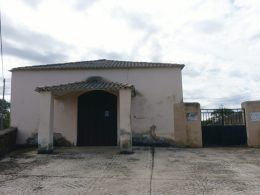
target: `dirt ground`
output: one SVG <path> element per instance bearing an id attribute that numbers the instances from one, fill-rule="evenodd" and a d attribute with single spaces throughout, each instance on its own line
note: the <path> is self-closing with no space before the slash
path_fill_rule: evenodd
<path id="1" fill-rule="evenodd" d="M 95 148 L 76 147 L 72 148 L 55 148 L 55 153 L 51 155 L 38 155 L 36 150 L 24 150 L 16 151 L 0 161 L 0 194 L 51 194 L 64 195 L 68 194 L 113 195 L 171 195 L 175 194 L 186 195 L 192 194 L 196 195 L 205 194 L 223 195 L 240 194 L 260 194 L 260 149 L 244 148 L 206 148 L 198 149 L 176 148 L 160 148 L 138 147 L 134 148 L 134 154 L 128 155 L 120 155 L 117 148 Z"/>

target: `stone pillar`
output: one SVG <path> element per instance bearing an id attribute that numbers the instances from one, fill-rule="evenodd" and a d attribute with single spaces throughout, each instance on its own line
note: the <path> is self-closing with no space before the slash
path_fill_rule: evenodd
<path id="1" fill-rule="evenodd" d="M 242 108 L 246 109 L 245 110 L 246 127 L 247 131 L 247 143 L 249 147 L 260 147 L 260 101 L 248 101 L 242 103 Z"/>
<path id="2" fill-rule="evenodd" d="M 123 153 L 132 153 L 132 140 L 131 121 L 131 89 L 121 89 L 119 92 L 119 134 L 120 152 Z"/>
<path id="3" fill-rule="evenodd" d="M 53 125 L 54 101 L 53 96 L 51 92 L 43 92 L 41 93 L 40 94 L 40 120 L 38 132 L 38 153 L 52 153 L 53 149 Z"/>
<path id="4" fill-rule="evenodd" d="M 187 141 L 187 145 L 191 147 L 202 147 L 202 134 L 201 121 L 201 117 L 200 104 L 198 103 L 184 103 L 186 120 L 186 127 Z"/>

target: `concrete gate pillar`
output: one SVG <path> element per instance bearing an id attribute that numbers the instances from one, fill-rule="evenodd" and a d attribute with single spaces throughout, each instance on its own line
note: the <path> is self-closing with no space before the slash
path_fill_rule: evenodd
<path id="1" fill-rule="evenodd" d="M 202 141 L 202 134 L 201 119 L 201 115 L 200 104 L 198 103 L 184 103 L 186 119 L 186 129 L 187 141 L 187 145 L 191 146 L 192 147 L 201 147 L 203 146 Z"/>
<path id="2" fill-rule="evenodd" d="M 50 92 L 43 92 L 41 93 L 40 94 L 40 120 L 38 132 L 38 153 L 52 153 L 53 149 L 53 123 L 54 103 L 53 94 Z"/>
<path id="3" fill-rule="evenodd" d="M 131 89 L 120 89 L 119 92 L 119 134 L 120 152 L 123 153 L 131 153 L 132 151 L 132 140 L 131 121 Z"/>
<path id="4" fill-rule="evenodd" d="M 246 127 L 247 131 L 247 143 L 249 147 L 260 147 L 260 101 L 248 101 L 242 103 L 242 108 L 246 109 L 245 110 Z"/>
<path id="5" fill-rule="evenodd" d="M 202 136 L 201 121 L 200 104 L 198 103 L 176 103 L 178 104 L 174 104 L 174 126 L 175 130 L 174 131 L 175 141 L 176 145 L 182 146 L 197 147 L 202 147 Z"/>

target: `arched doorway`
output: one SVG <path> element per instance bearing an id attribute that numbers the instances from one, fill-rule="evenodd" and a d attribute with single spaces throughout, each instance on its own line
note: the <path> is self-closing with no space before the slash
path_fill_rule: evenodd
<path id="1" fill-rule="evenodd" d="M 117 145 L 117 97 L 114 95 L 104 91 L 91 91 L 78 96 L 78 121 L 77 144 L 79 146 L 112 146 Z"/>

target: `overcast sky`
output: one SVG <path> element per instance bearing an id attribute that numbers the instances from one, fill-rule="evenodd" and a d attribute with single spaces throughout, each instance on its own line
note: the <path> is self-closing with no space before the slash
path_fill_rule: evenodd
<path id="1" fill-rule="evenodd" d="M 229 107 L 240 107 L 240 103 L 243 101 L 260 99 L 260 0 L 119 0 L 1 0 L 3 48 L 5 76 L 7 80 L 7 98 L 10 98 L 10 79 L 11 75 L 8 71 L 14 67 L 63 62 L 102 59 L 182 63 L 186 65 L 183 71 L 184 102 L 200 102 L 203 108 L 213 108 L 222 106 Z"/>

